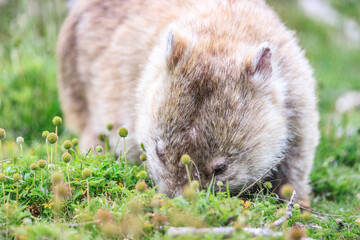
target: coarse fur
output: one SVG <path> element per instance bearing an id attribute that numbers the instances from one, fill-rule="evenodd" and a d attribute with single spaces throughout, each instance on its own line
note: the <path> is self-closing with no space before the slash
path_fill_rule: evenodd
<path id="1" fill-rule="evenodd" d="M 129 129 L 128 145 L 135 146 L 133 152 L 137 154 L 139 144 L 143 143 L 146 149 L 148 171 L 163 192 L 171 196 L 181 194 L 183 187 L 187 182 L 185 168 L 179 160 L 182 154 L 188 153 L 192 158 L 191 170 L 193 179 L 200 180 L 202 187 L 206 187 L 214 175 L 217 181 L 229 182 L 230 191 L 235 194 L 261 176 L 281 157 L 286 156 L 270 177 L 276 191 L 283 183 L 289 183 L 296 189 L 299 203 L 308 206 L 310 193 L 309 176 L 312 167 L 315 149 L 319 139 L 317 101 L 315 94 L 315 83 L 310 66 L 298 44 L 293 32 L 287 29 L 272 9 L 262 0 L 153 0 L 84 0 L 77 3 L 72 9 L 61 30 L 58 46 L 60 98 L 67 126 L 81 134 L 80 143 L 84 149 L 97 143 L 99 134 L 106 131 L 106 123 L 114 124 L 114 129 L 124 126 Z M 113 148 L 118 138 L 117 131 L 112 131 L 110 141 Z"/>

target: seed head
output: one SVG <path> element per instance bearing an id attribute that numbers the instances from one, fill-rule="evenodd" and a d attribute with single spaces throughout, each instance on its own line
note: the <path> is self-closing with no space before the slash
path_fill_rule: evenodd
<path id="1" fill-rule="evenodd" d="M 56 186 L 56 191 L 57 195 L 61 197 L 61 198 L 65 198 L 68 194 L 69 189 L 68 188 L 68 187 L 62 184 Z"/>
<path id="2" fill-rule="evenodd" d="M 119 136 L 124 138 L 127 137 L 128 133 L 128 130 L 125 128 L 123 127 L 119 129 Z"/>
<path id="3" fill-rule="evenodd" d="M 138 173 L 138 177 L 141 179 L 145 179 L 147 177 L 147 173 L 145 171 L 141 171 Z"/>
<path id="4" fill-rule="evenodd" d="M 163 214 L 159 213 L 155 213 L 151 218 L 151 222 L 154 224 L 156 229 L 158 229 L 162 226 L 166 224 L 167 220 L 166 216 Z"/>
<path id="5" fill-rule="evenodd" d="M 96 215 L 95 214 L 95 219 L 98 223 L 102 225 L 110 223 L 113 221 L 113 216 L 109 211 L 105 210 L 99 209 Z"/>
<path id="6" fill-rule="evenodd" d="M 282 196 L 288 200 L 289 200 L 294 190 L 293 187 L 289 184 L 285 184 L 281 187 L 280 191 Z"/>
<path id="7" fill-rule="evenodd" d="M 48 136 L 49 132 L 50 131 L 43 131 L 42 134 L 42 136 L 44 139 Z"/>
<path id="8" fill-rule="evenodd" d="M 64 149 L 69 150 L 72 148 L 72 142 L 70 140 L 66 140 L 63 144 Z"/>
<path id="9" fill-rule="evenodd" d="M 195 189 L 190 186 L 186 186 L 184 189 L 183 194 L 184 199 L 187 199 L 185 200 L 190 201 L 194 199 L 196 195 L 196 193 Z"/>
<path id="10" fill-rule="evenodd" d="M 307 211 L 305 211 L 302 215 L 303 220 L 306 221 L 310 221 L 311 219 L 311 213 Z"/>
<path id="11" fill-rule="evenodd" d="M 21 179 L 21 175 L 19 173 L 15 173 L 13 176 L 13 178 L 15 182 L 19 182 Z"/>
<path id="12" fill-rule="evenodd" d="M 222 181 L 218 181 L 217 184 L 218 187 L 222 187 L 223 186 L 223 182 Z"/>
<path id="13" fill-rule="evenodd" d="M 61 173 L 53 173 L 52 178 L 52 183 L 55 185 L 59 184 L 63 181 L 63 177 Z"/>
<path id="14" fill-rule="evenodd" d="M 0 182 L 5 182 L 6 178 L 5 174 L 1 173 L 0 174 Z"/>
<path id="15" fill-rule="evenodd" d="M 69 163 L 70 162 L 72 158 L 70 154 L 66 152 L 66 154 L 65 152 L 62 156 L 62 160 L 66 163 Z"/>
<path id="16" fill-rule="evenodd" d="M 270 189 L 272 188 L 272 186 L 271 182 L 265 182 L 264 184 L 265 188 Z"/>
<path id="17" fill-rule="evenodd" d="M 87 179 L 88 178 L 92 175 L 92 171 L 90 169 L 86 168 L 82 171 L 82 175 L 83 179 Z"/>
<path id="18" fill-rule="evenodd" d="M 52 121 L 53 125 L 56 126 L 60 126 L 62 123 L 62 118 L 58 116 L 55 116 Z"/>
<path id="19" fill-rule="evenodd" d="M 4 129 L 0 128 L 0 140 L 3 140 L 6 136 L 6 131 Z"/>
<path id="20" fill-rule="evenodd" d="M 199 181 L 194 180 L 194 181 L 191 182 L 191 186 L 194 187 L 192 188 L 196 190 L 199 189 L 199 184 L 200 186 Z"/>
<path id="21" fill-rule="evenodd" d="M 141 154 L 140 156 L 140 160 L 143 162 L 147 160 L 147 158 L 146 154 Z"/>
<path id="22" fill-rule="evenodd" d="M 188 165 L 190 163 L 191 159 L 189 155 L 187 154 L 183 155 L 182 154 L 181 161 L 184 165 Z"/>
<path id="23" fill-rule="evenodd" d="M 103 133 L 101 133 L 101 135 L 100 133 L 98 137 L 101 142 L 105 142 L 106 140 L 106 135 Z"/>
<path id="24" fill-rule="evenodd" d="M 103 152 L 103 147 L 99 145 L 99 146 L 96 147 L 96 151 L 99 153 Z"/>
<path id="25" fill-rule="evenodd" d="M 305 238 L 307 234 L 306 233 L 304 229 L 302 228 L 297 227 L 293 227 L 290 232 L 289 235 L 289 239 L 292 240 L 299 240 Z"/>
<path id="26" fill-rule="evenodd" d="M 162 206 L 163 202 L 163 200 L 161 196 L 162 195 L 156 194 L 155 194 L 152 199 L 151 202 L 151 206 L 154 208 L 160 208 L 158 207 Z"/>
<path id="27" fill-rule="evenodd" d="M 58 138 L 58 137 L 55 133 L 51 132 L 53 133 L 49 133 L 47 136 L 47 141 L 51 144 L 55 144 L 57 142 Z"/>
<path id="28" fill-rule="evenodd" d="M 80 141 L 76 138 L 73 138 L 72 141 L 73 146 L 78 146 L 79 142 Z"/>
<path id="29" fill-rule="evenodd" d="M 46 166 L 46 161 L 44 160 L 40 160 L 39 159 L 38 164 L 40 168 L 45 168 Z"/>
<path id="30" fill-rule="evenodd" d="M 147 184 L 145 182 L 141 181 L 137 182 L 137 183 L 135 187 L 137 191 L 141 193 L 145 192 L 145 191 L 147 188 Z"/>
<path id="31" fill-rule="evenodd" d="M 30 168 L 32 171 L 36 171 L 38 169 L 38 165 L 36 163 L 32 163 L 30 166 Z"/>
<path id="32" fill-rule="evenodd" d="M 24 143 L 24 138 L 20 136 L 18 137 L 17 137 L 16 142 L 18 145 L 19 143 L 19 145 Z"/>
<path id="33" fill-rule="evenodd" d="M 113 128 L 113 124 L 107 124 L 106 127 L 110 132 Z"/>
<path id="34" fill-rule="evenodd" d="M 296 210 L 300 209 L 300 205 L 296 203 L 295 205 L 294 203 L 294 210 Z"/>

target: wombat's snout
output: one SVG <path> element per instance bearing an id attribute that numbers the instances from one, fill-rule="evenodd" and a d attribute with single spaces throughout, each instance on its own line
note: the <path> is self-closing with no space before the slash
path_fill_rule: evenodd
<path id="1" fill-rule="evenodd" d="M 208 158 L 205 159 L 196 157 L 191 159 L 191 160 L 187 165 L 189 172 L 189 176 L 188 176 L 185 164 L 179 159 L 176 164 L 172 162 L 163 162 L 164 166 L 160 169 L 156 169 L 151 175 L 155 176 L 155 181 L 159 186 L 159 190 L 165 194 L 170 197 L 175 197 L 183 195 L 184 189 L 193 181 L 197 181 L 199 185 L 199 190 L 208 188 L 211 182 L 215 183 L 217 181 L 226 181 L 227 177 L 226 173 L 229 169 L 229 161 L 222 157 Z M 217 191 L 219 188 L 214 189 Z"/>

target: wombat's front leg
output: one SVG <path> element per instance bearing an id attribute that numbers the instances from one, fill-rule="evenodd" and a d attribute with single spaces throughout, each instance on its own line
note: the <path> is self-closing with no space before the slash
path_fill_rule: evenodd
<path id="1" fill-rule="evenodd" d="M 319 133 L 317 125 L 318 121 L 318 114 L 315 110 L 311 115 L 304 116 L 304 118 L 296 122 L 301 126 L 296 128 L 298 131 L 294 137 L 290 141 L 288 150 L 285 154 L 285 158 L 278 168 L 278 171 L 272 182 L 275 192 L 279 193 L 282 185 L 287 183 L 291 185 L 297 193 L 296 201 L 303 207 L 310 207 L 310 198 L 311 188 L 309 183 L 311 178 L 309 176 L 312 169 L 316 146 L 318 145 Z"/>
<path id="2" fill-rule="evenodd" d="M 90 148 L 95 147 L 100 144 L 101 144 L 101 141 L 99 139 L 99 134 L 95 131 L 90 123 L 87 123 L 86 127 L 85 128 L 82 132 L 80 138 L 80 150 L 83 152 L 87 152 Z"/>

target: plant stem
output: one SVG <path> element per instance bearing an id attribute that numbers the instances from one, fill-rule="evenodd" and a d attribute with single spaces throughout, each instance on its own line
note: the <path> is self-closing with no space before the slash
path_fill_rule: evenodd
<path id="1" fill-rule="evenodd" d="M 0 140 L 0 160 L 3 160 L 3 156 L 2 145 L 2 140 Z M 2 163 L 2 169 L 1 171 L 3 174 L 4 170 L 4 163 Z"/>
<path id="2" fill-rule="evenodd" d="M 35 183 L 36 173 L 37 172 L 33 171 L 34 172 L 34 176 L 33 181 L 34 189 L 36 187 Z"/>
<path id="3" fill-rule="evenodd" d="M 70 183 L 69 170 L 69 163 L 67 163 L 67 168 L 68 182 L 70 188 Z"/>
<path id="4" fill-rule="evenodd" d="M 90 202 L 89 187 L 89 183 L 88 179 L 86 179 L 87 183 L 87 196 L 88 208 L 88 212 L 90 212 Z"/>
<path id="5" fill-rule="evenodd" d="M 125 138 L 123 138 L 124 140 L 124 156 L 125 160 L 126 172 L 128 168 L 127 162 L 126 151 L 126 143 Z"/>
<path id="6" fill-rule="evenodd" d="M 43 187 L 43 169 L 41 169 L 41 187 Z"/>
<path id="7" fill-rule="evenodd" d="M 20 144 L 21 156 L 24 157 L 23 150 L 21 142 Z"/>
<path id="8" fill-rule="evenodd" d="M 19 199 L 18 192 L 18 183 L 16 183 L 16 209 L 18 205 L 18 197 Z"/>
<path id="9" fill-rule="evenodd" d="M 188 166 L 188 164 L 185 164 L 185 166 L 186 170 L 189 183 L 190 186 L 191 184 L 191 179 L 190 172 Z"/>
<path id="10" fill-rule="evenodd" d="M 3 191 L 4 205 L 4 211 L 5 209 L 6 204 L 5 191 L 5 187 L 3 182 L 2 185 Z"/>
<path id="11" fill-rule="evenodd" d="M 47 160 L 47 164 L 49 164 L 50 159 L 49 155 L 48 142 L 46 138 L 45 140 L 46 144 L 47 156 L 48 157 Z"/>
<path id="12" fill-rule="evenodd" d="M 226 183 L 227 197 L 230 198 L 230 195 L 229 182 L 227 178 Z"/>
<path id="13" fill-rule="evenodd" d="M 50 163 L 51 175 L 52 177 L 52 166 L 53 152 L 53 146 L 52 145 L 50 146 L 51 150 L 51 154 Z"/>
<path id="14" fill-rule="evenodd" d="M 56 141 L 55 148 L 55 165 L 57 162 L 57 155 L 58 141 Z M 56 125 L 55 133 L 57 137 L 58 135 L 58 127 Z"/>

